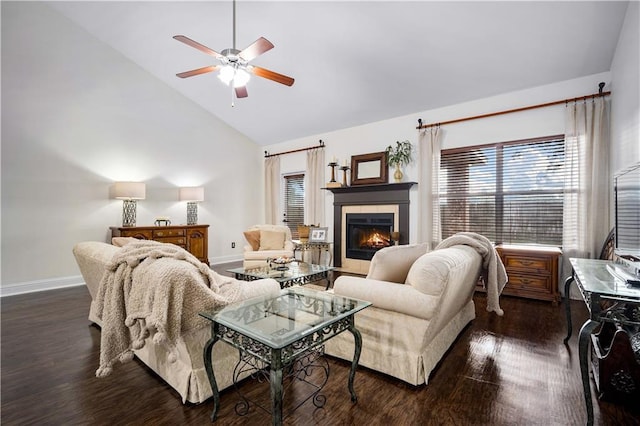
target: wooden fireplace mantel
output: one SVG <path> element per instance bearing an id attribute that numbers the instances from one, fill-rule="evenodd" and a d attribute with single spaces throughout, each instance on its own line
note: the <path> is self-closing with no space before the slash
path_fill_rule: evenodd
<path id="1" fill-rule="evenodd" d="M 335 194 L 364 192 L 381 191 L 406 190 L 410 189 L 412 186 L 417 184 L 417 182 L 402 182 L 400 183 L 374 184 L 368 185 L 359 185 L 342 187 L 328 188 L 321 188 L 327 190 L 328 190 Z"/>
<path id="2" fill-rule="evenodd" d="M 334 209 L 333 213 L 334 217 L 334 266 L 338 267 L 342 266 L 341 256 L 342 250 L 342 210 L 343 206 L 363 205 L 398 205 L 399 220 L 400 244 L 408 244 L 409 238 L 409 193 L 412 186 L 417 184 L 417 182 L 403 182 L 401 183 L 359 185 L 343 187 L 329 188 L 322 188 L 331 191 L 334 195 Z"/>

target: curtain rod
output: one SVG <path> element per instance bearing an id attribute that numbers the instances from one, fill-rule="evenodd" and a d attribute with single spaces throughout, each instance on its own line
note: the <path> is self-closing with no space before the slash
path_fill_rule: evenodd
<path id="1" fill-rule="evenodd" d="M 546 107 L 557 105 L 564 103 L 566 104 L 570 102 L 585 101 L 590 98 L 593 99 L 600 97 L 611 95 L 611 91 L 603 92 L 604 83 L 599 83 L 600 89 L 599 93 L 592 94 L 574 98 L 570 98 L 547 103 L 534 105 L 502 111 L 467 117 L 446 121 L 433 123 L 426 125 L 422 124 L 422 119 L 418 119 L 418 126 L 416 129 L 420 129 L 467 121 L 476 119 L 485 118 L 517 112 Z"/>
<path id="2" fill-rule="evenodd" d="M 276 156 L 293 153 L 310 150 L 320 148 L 324 148 L 325 146 L 323 141 L 319 139 L 319 144 L 318 146 L 314 146 L 303 148 L 273 154 L 269 154 L 265 149 L 264 153 L 265 153 L 264 157 L 267 158 L 271 157 Z"/>

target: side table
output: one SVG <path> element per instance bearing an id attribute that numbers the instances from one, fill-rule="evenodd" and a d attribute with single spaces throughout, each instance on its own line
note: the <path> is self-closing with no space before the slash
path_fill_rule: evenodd
<path id="1" fill-rule="evenodd" d="M 590 317 L 583 325 L 579 333 L 578 344 L 579 361 L 587 414 L 587 425 L 593 425 L 594 418 L 593 411 L 593 405 L 589 380 L 589 353 L 591 352 L 592 334 L 598 326 L 604 323 L 611 323 L 617 326 L 636 327 L 640 326 L 640 289 L 629 286 L 623 281 L 615 277 L 607 269 L 615 266 L 615 262 L 600 260 L 570 258 L 573 273 L 565 282 L 564 294 L 568 331 L 564 341 L 566 345 L 572 333 L 572 326 L 569 293 L 571 283 L 575 282 L 588 309 Z M 623 381 L 628 381 L 631 377 L 623 377 Z"/>
<path id="2" fill-rule="evenodd" d="M 348 329 L 354 336 L 355 348 L 348 381 L 348 386 L 352 402 L 357 401 L 353 383 L 362 345 L 361 336 L 354 323 L 354 315 L 372 303 L 296 287 L 283 290 L 278 296 L 263 296 L 230 305 L 214 312 L 201 312 L 201 316 L 211 321 L 211 338 L 204 347 L 204 363 L 213 393 L 214 406 L 211 416 L 212 421 L 216 421 L 220 399 L 211 359 L 213 344 L 221 340 L 239 349 L 241 357 L 235 371 L 252 369 L 257 372 L 267 371 L 270 385 L 272 425 L 281 425 L 283 418 L 283 371 L 292 380 L 305 380 L 308 365 L 303 365 L 297 370 L 296 361 L 301 358 L 317 359 L 323 356 L 323 343 Z M 313 398 L 314 405 L 322 407 L 326 398 L 318 394 L 328 379 L 329 370 L 327 366 L 325 381 L 305 399 Z M 242 414 L 248 409 L 249 402 L 244 396 L 241 404 L 244 408 Z M 234 373 L 234 385 L 237 378 Z"/>
<path id="3" fill-rule="evenodd" d="M 297 251 L 301 251 L 301 261 L 304 262 L 304 254 L 308 251 L 310 251 L 312 256 L 310 263 L 315 264 L 320 264 L 323 252 L 326 252 L 328 259 L 327 266 L 331 265 L 333 260 L 333 254 L 331 248 L 332 243 L 328 242 L 313 242 L 309 241 L 293 240 L 294 246 L 294 259 Z"/>

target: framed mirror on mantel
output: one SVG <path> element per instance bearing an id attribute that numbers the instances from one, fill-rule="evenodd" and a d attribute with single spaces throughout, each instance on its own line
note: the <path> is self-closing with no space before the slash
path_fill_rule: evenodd
<path id="1" fill-rule="evenodd" d="M 385 151 L 381 152 L 351 156 L 351 185 L 354 186 L 360 185 L 383 184 L 388 183 L 388 176 L 387 155 Z"/>

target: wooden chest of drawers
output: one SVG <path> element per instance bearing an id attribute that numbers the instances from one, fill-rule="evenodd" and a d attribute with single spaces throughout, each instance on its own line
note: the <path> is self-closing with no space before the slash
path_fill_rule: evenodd
<path id="1" fill-rule="evenodd" d="M 550 301 L 557 304 L 560 299 L 558 288 L 558 262 L 562 253 L 560 249 L 553 247 L 538 247 L 499 245 L 496 249 L 505 267 L 509 280 L 502 294 Z"/>
<path id="2" fill-rule="evenodd" d="M 154 226 L 138 227 L 111 227 L 112 237 L 132 237 L 140 239 L 154 240 L 155 241 L 174 244 L 184 248 L 196 257 L 201 261 L 209 264 L 208 257 L 208 229 L 209 225 L 199 225 Z"/>

